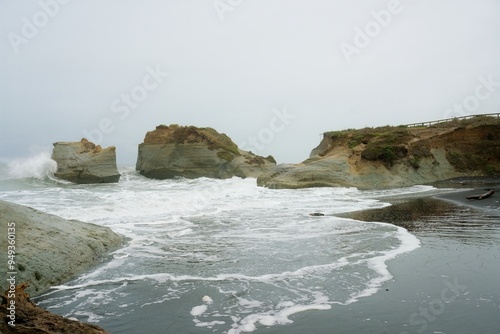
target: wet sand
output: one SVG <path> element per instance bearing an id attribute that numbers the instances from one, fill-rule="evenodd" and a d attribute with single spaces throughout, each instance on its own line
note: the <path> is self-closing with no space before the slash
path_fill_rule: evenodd
<path id="1" fill-rule="evenodd" d="M 382 221 L 405 227 L 420 239 L 422 247 L 410 253 L 402 255 L 393 260 L 388 261 L 389 269 L 393 276 L 393 280 L 386 282 L 378 293 L 351 305 L 334 305 L 330 311 L 302 313 L 293 318 L 294 323 L 288 326 L 259 329 L 259 333 L 392 333 L 398 334 L 419 333 L 431 333 L 468 334 L 472 333 L 495 334 L 500 333 L 500 226 L 499 193 L 484 201 L 467 201 L 465 196 L 484 192 L 483 188 L 472 191 L 463 191 L 428 197 L 393 199 L 389 201 L 394 205 L 386 208 L 350 213 L 342 216 L 364 221 Z"/>
<path id="2" fill-rule="evenodd" d="M 500 212 L 500 185 L 495 187 L 487 187 L 489 188 L 471 190 L 460 192 L 448 193 L 435 196 L 437 198 L 451 202 L 457 205 L 463 205 L 472 207 L 484 210 L 493 212 L 494 211 Z M 489 189 L 493 189 L 497 192 L 490 197 L 482 200 L 466 199 L 466 197 L 474 195 L 478 195 L 486 193 Z"/>

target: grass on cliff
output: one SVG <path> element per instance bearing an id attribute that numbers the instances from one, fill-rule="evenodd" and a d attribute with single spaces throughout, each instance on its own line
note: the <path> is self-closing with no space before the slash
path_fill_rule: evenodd
<path id="1" fill-rule="evenodd" d="M 448 128 L 477 126 L 492 125 L 496 125 L 500 124 L 500 118 L 496 117 L 488 116 L 477 116 L 467 119 L 455 119 L 448 121 L 434 124 L 428 127 L 431 128 Z M 426 128 L 425 126 L 421 128 Z"/>
<path id="2" fill-rule="evenodd" d="M 428 126 L 413 127 L 409 128 L 407 125 L 375 127 L 377 128 L 369 127 L 361 129 L 351 129 L 325 132 L 324 135 L 329 136 L 333 139 L 349 139 L 349 146 L 353 148 L 362 143 L 366 144 L 373 138 L 377 139 L 377 138 L 390 144 L 395 144 L 399 141 L 401 143 L 409 137 L 406 136 L 410 135 L 409 129 L 429 129 L 451 128 L 477 126 L 492 125 L 500 125 L 500 118 L 487 116 L 477 116 L 472 118 L 460 120 L 456 119 L 450 121 L 438 123 Z"/>
<path id="3" fill-rule="evenodd" d="M 406 156 L 408 152 L 404 144 L 408 142 L 412 135 L 406 128 L 400 127 L 385 126 L 376 128 L 366 128 L 358 130 L 348 129 L 349 130 L 327 132 L 324 136 L 329 136 L 334 141 L 339 141 L 347 144 L 350 149 L 354 149 L 363 143 L 365 146 L 361 154 L 362 158 L 372 161 L 379 160 L 391 165 L 397 160 Z M 324 155 L 329 152 L 324 152 L 320 155 Z"/>
<path id="4" fill-rule="evenodd" d="M 485 175 L 500 175 L 500 165 L 498 165 L 498 161 L 491 161 L 490 157 L 494 156 L 500 157 L 500 145 L 491 145 L 486 141 L 481 141 L 476 143 L 475 147 L 467 151 L 448 150 L 446 154 L 446 157 L 450 164 L 454 166 L 458 171 L 467 173 L 468 172 L 480 171 Z"/>
<path id="5" fill-rule="evenodd" d="M 222 149 L 235 155 L 240 155 L 237 145 L 225 134 L 218 133 L 215 129 L 207 127 L 203 128 L 200 128 L 192 126 L 180 126 L 176 124 L 173 124 L 169 126 L 163 125 L 157 126 L 155 130 L 147 133 L 144 142 L 146 144 L 176 144 L 199 143 L 206 143 L 209 149 Z M 226 154 L 224 154 L 224 159 L 228 160 L 232 159 Z"/>
<path id="6" fill-rule="evenodd" d="M 349 148 L 353 148 L 361 144 L 367 144 L 371 142 L 377 142 L 392 145 L 405 142 L 411 135 L 409 131 L 405 128 L 401 127 L 384 126 L 384 127 L 356 129 L 352 129 L 337 131 L 326 132 L 325 135 L 333 139 L 347 139 Z"/>
<path id="7" fill-rule="evenodd" d="M 500 118 L 484 116 L 479 116 L 468 119 L 462 120 L 454 120 L 447 122 L 439 123 L 428 126 L 410 128 L 404 125 L 398 126 L 388 126 L 373 128 L 351 129 L 327 132 L 323 135 L 331 137 L 332 145 L 319 155 L 324 156 L 337 145 L 347 145 L 352 151 L 362 144 L 361 153 L 361 158 L 371 161 L 381 161 L 387 165 L 392 166 L 395 161 L 403 159 L 407 159 L 408 163 L 415 169 L 419 168 L 419 163 L 421 159 L 432 156 L 430 149 L 426 144 L 417 142 L 409 144 L 410 140 L 418 135 L 419 130 L 428 131 L 443 129 L 471 128 L 481 126 L 500 126 Z M 493 150 L 499 150 L 495 147 L 490 147 L 491 143 L 484 143 L 485 147 L 480 146 L 479 151 L 486 154 L 476 153 L 468 153 L 464 154 L 451 152 L 447 158 L 459 170 L 465 171 L 476 170 L 482 170 L 485 174 L 500 173 L 500 168 L 485 160 L 484 156 L 494 156 L 500 152 L 490 152 Z"/>

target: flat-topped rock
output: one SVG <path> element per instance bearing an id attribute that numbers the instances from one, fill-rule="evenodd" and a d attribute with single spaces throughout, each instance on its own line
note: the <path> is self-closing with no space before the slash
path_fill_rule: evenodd
<path id="1" fill-rule="evenodd" d="M 203 177 L 217 178 L 221 179 L 235 176 L 242 177 L 257 177 L 265 171 L 276 164 L 274 158 L 270 156 L 266 158 L 241 150 L 227 135 L 219 133 L 211 128 L 199 128 L 192 126 L 181 126 L 173 124 L 169 126 L 163 125 L 157 126 L 155 130 L 147 133 L 143 143 L 139 145 L 139 149 L 136 169 L 143 175 L 150 178 L 163 179 L 178 177 L 194 178 Z"/>
<path id="2" fill-rule="evenodd" d="M 53 144 L 54 146 L 52 157 L 57 163 L 57 168 L 56 177 L 79 184 L 102 183 L 111 183 L 119 181 L 120 175 L 117 168 L 116 159 L 116 148 L 113 146 L 103 149 L 100 145 L 96 145 L 84 138 L 79 142 L 57 142 Z"/>

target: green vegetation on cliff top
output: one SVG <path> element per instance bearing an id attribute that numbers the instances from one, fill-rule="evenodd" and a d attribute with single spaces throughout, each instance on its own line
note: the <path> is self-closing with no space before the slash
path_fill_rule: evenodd
<path id="1" fill-rule="evenodd" d="M 350 129 L 324 132 L 324 136 L 328 136 L 333 139 L 340 138 L 347 138 L 351 139 L 350 144 L 351 148 L 363 143 L 369 142 L 372 138 L 376 138 L 394 143 L 398 141 L 398 137 L 402 144 L 406 138 L 407 139 L 406 135 L 409 135 L 409 130 L 417 131 L 420 129 L 441 129 L 463 127 L 471 127 L 487 125 L 500 125 L 500 118 L 496 117 L 482 116 L 477 116 L 472 118 L 459 120 L 455 119 L 450 121 L 438 123 L 428 126 L 409 127 L 405 125 L 394 126 L 370 127 L 359 129 Z"/>
<path id="2" fill-rule="evenodd" d="M 461 129 L 471 129 L 483 126 L 485 130 L 474 139 L 456 139 L 448 138 L 449 142 L 445 143 L 448 161 L 459 171 L 466 172 L 480 171 L 487 175 L 500 174 L 500 167 L 494 157 L 500 157 L 500 117 L 477 116 L 469 119 L 455 120 L 434 124 L 430 126 L 412 127 L 402 126 L 386 126 L 373 128 L 353 129 L 325 132 L 324 136 L 332 139 L 332 145 L 320 153 L 320 157 L 326 155 L 337 145 L 346 145 L 352 150 L 360 151 L 362 159 L 373 161 L 381 161 L 388 167 L 392 166 L 396 161 L 404 160 L 415 169 L 419 168 L 420 159 L 433 157 L 427 140 L 420 138 L 420 134 L 435 132 L 436 137 L 448 128 L 450 133 Z M 427 136 L 432 138 L 433 134 Z"/>
<path id="3" fill-rule="evenodd" d="M 169 125 L 171 126 L 161 125 L 157 126 L 155 130 L 147 133 L 143 143 L 147 144 L 177 144 L 200 143 L 207 143 L 209 149 L 222 149 L 235 155 L 240 155 L 237 145 L 225 134 L 218 133 L 215 129 L 207 127 L 203 128 L 200 128 L 192 126 L 180 126 L 176 124 Z M 228 156 L 224 155 L 225 160 L 231 160 Z"/>

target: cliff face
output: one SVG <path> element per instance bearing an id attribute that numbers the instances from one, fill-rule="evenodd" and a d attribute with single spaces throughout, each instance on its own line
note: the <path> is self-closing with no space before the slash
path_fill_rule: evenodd
<path id="1" fill-rule="evenodd" d="M 320 145 L 311 151 L 310 158 L 298 165 L 279 165 L 258 177 L 258 185 L 273 188 L 297 188 L 331 186 L 357 187 L 363 189 L 384 188 L 408 186 L 427 183 L 450 178 L 464 176 L 500 175 L 500 118 L 477 117 L 472 119 L 437 124 L 432 126 L 415 128 L 394 127 L 369 128 L 358 130 L 350 130 L 325 133 Z"/>
<path id="2" fill-rule="evenodd" d="M 116 160 L 116 150 L 113 146 L 103 149 L 98 145 L 96 145 L 83 138 L 80 142 L 60 142 L 54 143 L 52 159 L 56 161 L 58 166 L 55 176 L 75 183 L 85 184 L 94 183 L 111 183 L 119 181 L 120 175 L 117 169 Z"/>
<path id="3" fill-rule="evenodd" d="M 172 178 L 177 176 L 189 178 L 205 177 L 216 178 L 230 178 L 234 176 L 243 177 L 256 177 L 276 164 L 272 157 L 264 158 L 239 149 L 235 143 L 227 136 L 219 133 L 215 130 L 210 128 L 198 128 L 189 126 L 169 125 L 171 126 L 160 125 L 153 131 L 147 133 L 143 143 L 139 145 L 139 150 L 136 168 L 142 175 L 150 178 L 163 179 Z"/>

